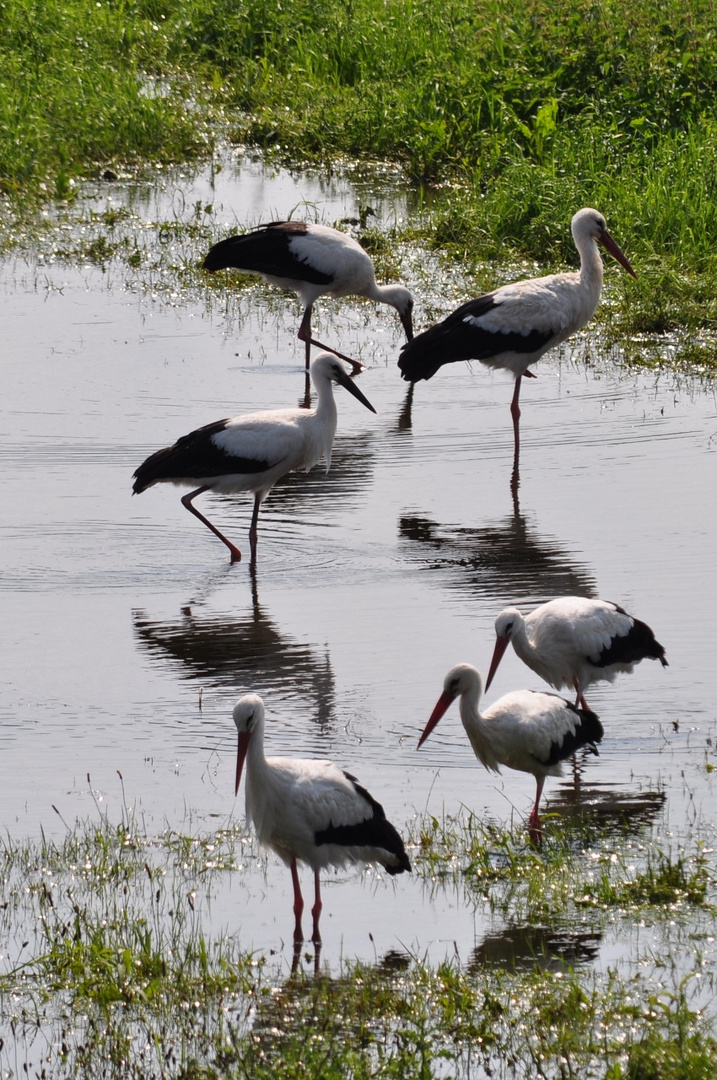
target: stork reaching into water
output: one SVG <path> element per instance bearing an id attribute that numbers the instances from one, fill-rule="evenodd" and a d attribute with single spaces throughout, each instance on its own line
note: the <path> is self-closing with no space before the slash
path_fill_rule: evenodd
<path id="1" fill-rule="evenodd" d="M 546 776 L 562 775 L 561 763 L 583 746 L 598 754 L 595 744 L 603 740 L 603 728 L 596 714 L 589 710 L 582 710 L 555 694 L 521 690 L 503 696 L 482 713 L 478 709 L 482 687 L 480 673 L 470 664 L 459 664 L 449 671 L 444 682 L 444 689 L 419 740 L 418 747 L 422 745 L 455 699 L 459 696 L 461 720 L 476 756 L 489 771 L 500 772 L 501 765 L 534 775 L 536 782 L 536 798 L 529 819 L 529 830 L 532 841 L 540 842 L 542 835 L 539 806 Z"/>
<path id="2" fill-rule="evenodd" d="M 149 457 L 134 473 L 133 493 L 140 493 L 159 482 L 189 485 L 200 484 L 181 499 L 182 504 L 211 530 L 229 549 L 231 562 L 239 561 L 242 553 L 192 504 L 195 498 L 208 490 L 226 494 L 250 490 L 254 495 L 254 507 L 250 529 L 251 561 L 256 562 L 258 516 L 261 504 L 277 481 L 288 472 L 301 469 L 307 471 L 323 457 L 328 472 L 337 422 L 337 411 L 333 393 L 333 384 L 341 385 L 371 411 L 376 411 L 333 354 L 322 353 L 311 363 L 311 375 L 318 397 L 317 407 L 312 410 L 297 408 L 260 412 L 218 421 L 198 429 L 181 438 L 172 446 L 158 451 Z"/>
<path id="3" fill-rule="evenodd" d="M 401 320 L 408 340 L 412 339 L 412 314 L 413 302 L 410 292 L 400 285 L 380 285 L 376 282 L 373 261 L 358 242 L 343 232 L 326 226 L 296 221 L 283 221 L 263 225 L 245 234 L 232 236 L 214 245 L 207 254 L 203 264 L 205 270 L 214 271 L 230 267 L 260 275 L 266 282 L 297 293 L 305 309 L 298 333 L 299 339 L 305 342 L 306 369 L 309 368 L 311 345 L 323 349 L 329 348 L 312 338 L 311 323 L 314 302 L 324 294 L 338 298 L 350 295 L 357 295 L 395 307 Z M 351 364 L 353 373 L 361 372 L 363 365 L 333 350 L 342 359 Z"/>
<path id="4" fill-rule="evenodd" d="M 498 615 L 495 623 L 496 643 L 486 683 L 488 689 L 509 643 L 523 662 L 555 688 L 574 687 L 577 696 L 575 704 L 588 709 L 584 693 L 590 684 L 602 680 L 612 682 L 620 672 L 632 672 L 634 666 L 645 658 L 657 659 L 666 667 L 665 648 L 657 641 L 651 628 L 613 602 L 567 595 L 541 605 L 524 617 L 516 607 L 507 608 Z"/>
<path id="5" fill-rule="evenodd" d="M 297 862 L 307 863 L 314 871 L 315 899 L 312 911 L 313 926 L 312 941 L 320 942 L 319 920 L 321 912 L 320 871 L 329 866 L 342 866 L 353 863 L 379 862 L 391 876 L 412 869 L 399 833 L 386 818 L 383 808 L 354 777 L 327 760 L 266 757 L 264 751 L 265 708 L 260 696 L 247 693 L 236 702 L 233 714 L 238 733 L 235 796 L 239 789 L 244 763 L 247 769 L 246 792 L 246 812 L 262 844 L 271 848 L 290 867 L 294 892 L 295 942 L 303 940 L 302 919 L 304 904 L 298 876 Z"/>

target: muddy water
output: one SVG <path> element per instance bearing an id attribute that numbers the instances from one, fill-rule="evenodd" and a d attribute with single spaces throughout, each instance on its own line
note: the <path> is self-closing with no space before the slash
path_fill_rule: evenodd
<path id="1" fill-rule="evenodd" d="M 539 364 L 539 379 L 524 383 L 520 483 L 511 485 L 510 377 L 461 364 L 418 386 L 412 401 L 394 366 L 402 338 L 394 314 L 365 303 L 319 301 L 316 328 L 323 339 L 371 361 L 360 385 L 378 411 L 374 417 L 341 390 L 333 469 L 290 478 L 275 489 L 261 513 L 257 575 L 244 562 L 230 567 L 223 546 L 180 506 L 180 489 L 165 487 L 131 498 L 131 473 L 146 455 L 199 425 L 234 413 L 297 403 L 304 391 L 297 302 L 258 285 L 226 307 L 213 295 L 139 287 L 120 267 L 71 267 L 45 259 L 11 260 L 2 266 L 5 413 L 0 470 L 4 506 L 0 574 L 3 634 L 0 823 L 12 835 L 62 834 L 67 823 L 103 810 L 119 821 L 125 798 L 150 828 L 200 832 L 243 817 L 243 799 L 233 799 L 234 734 L 230 710 L 239 691 L 259 691 L 267 702 L 271 753 L 330 757 L 360 776 L 400 829 L 427 810 L 439 816 L 465 805 L 488 818 L 521 826 L 532 804 L 534 780 L 508 771 L 495 778 L 475 762 L 454 708 L 419 753 L 415 745 L 451 664 L 468 659 L 485 672 L 492 653 L 494 616 L 508 603 L 529 606 L 569 591 L 615 599 L 650 624 L 667 650 L 669 668 L 647 662 L 613 686 L 593 688 L 590 698 L 607 731 L 600 756 L 585 763 L 578 797 L 593 802 L 596 815 L 636 807 L 668 835 L 713 821 L 716 681 L 711 616 L 717 605 L 714 556 L 717 405 L 712 389 L 661 374 L 622 374 L 609 362 L 591 365 L 589 335 Z M 488 959 L 505 943 L 504 930 L 451 894 L 431 895 L 417 879 L 348 874 L 327 877 L 323 922 L 325 962 L 377 956 L 394 949 Z M 319 221 L 354 215 L 368 200 L 383 222 L 411 213 L 411 195 L 387 180 L 294 176 L 248 163 L 213 178 L 160 177 L 153 185 L 87 191 L 92 207 L 127 204 L 139 216 L 170 219 L 196 200 L 213 201 L 219 220 L 247 224 L 292 212 L 302 200 Z M 212 902 L 211 918 L 254 950 L 288 949 L 291 921 L 289 874 L 272 855 L 264 865 L 251 861 Z M 200 507 L 241 547 L 248 549 L 249 497 L 202 497 Z M 509 652 L 487 699 L 540 681 Z M 577 798 L 572 778 L 547 781 L 548 810 L 564 807 Z M 619 954 L 622 943 L 585 941 L 581 958 Z"/>

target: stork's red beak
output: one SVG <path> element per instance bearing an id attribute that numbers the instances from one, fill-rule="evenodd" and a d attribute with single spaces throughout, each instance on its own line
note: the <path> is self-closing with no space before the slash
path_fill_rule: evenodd
<path id="1" fill-rule="evenodd" d="M 612 256 L 636 279 L 638 274 L 636 274 L 627 258 L 619 246 L 614 240 L 607 230 L 604 230 L 598 239 Z"/>
<path id="2" fill-rule="evenodd" d="M 368 409 L 375 414 L 376 410 L 357 386 L 355 382 L 344 372 L 337 373 L 336 381 L 347 390 Z"/>
<path id="3" fill-rule="evenodd" d="M 413 340 L 412 315 L 410 311 L 399 315 L 406 335 L 407 341 Z"/>
<path id="4" fill-rule="evenodd" d="M 453 701 L 455 696 L 444 690 L 436 705 L 419 740 L 417 748 L 420 748 L 423 743 L 434 729 Z"/>
<path id="5" fill-rule="evenodd" d="M 485 691 L 487 691 L 495 674 L 509 643 L 509 637 L 497 637 L 493 655 L 485 685 Z"/>
<path id="6" fill-rule="evenodd" d="M 238 747 L 236 767 L 235 792 L 235 797 L 239 789 L 242 772 L 251 736 L 251 732 L 240 732 L 238 738 Z"/>

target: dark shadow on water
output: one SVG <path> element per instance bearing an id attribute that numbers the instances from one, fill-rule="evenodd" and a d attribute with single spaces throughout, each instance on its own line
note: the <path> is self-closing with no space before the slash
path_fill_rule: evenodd
<path id="1" fill-rule="evenodd" d="M 579 965 L 594 962 L 598 957 L 602 934 L 595 931 L 572 931 L 554 927 L 532 926 L 507 927 L 500 933 L 487 935 L 472 952 L 466 969 L 471 975 L 480 976 L 486 968 L 496 967 L 511 972 L 524 970 L 559 971 L 571 970 Z"/>
<path id="2" fill-rule="evenodd" d="M 437 523 L 429 515 L 405 514 L 399 518 L 398 530 L 405 558 L 441 578 L 446 587 L 470 591 L 481 597 L 500 598 L 510 597 L 512 602 L 531 602 L 562 595 L 596 596 L 597 584 L 593 573 L 556 539 L 541 534 L 528 516 L 520 512 L 516 497 L 514 513 L 494 523 L 475 527 Z"/>
<path id="3" fill-rule="evenodd" d="M 322 945 L 309 942 L 294 942 L 292 957 L 291 974 L 309 974 L 317 977 L 321 975 L 320 964 Z M 411 964 L 411 958 L 409 954 L 396 949 L 389 949 L 382 957 L 378 958 L 373 966 L 376 972 L 389 978 L 401 975 L 408 970 Z"/>
<path id="4" fill-rule="evenodd" d="M 658 790 L 632 791 L 627 788 L 615 788 L 596 780 L 587 785 L 572 782 L 565 779 L 557 789 L 550 792 L 544 806 L 544 815 L 557 814 L 564 818 L 590 825 L 603 830 L 636 832 L 653 823 L 666 805 L 666 792 Z"/>
<path id="5" fill-rule="evenodd" d="M 154 620 L 141 610 L 133 611 L 133 628 L 138 647 L 154 662 L 187 680 L 194 680 L 219 688 L 230 688 L 238 693 L 251 691 L 263 694 L 275 690 L 310 699 L 309 709 L 322 731 L 333 727 L 335 707 L 335 681 L 328 651 L 315 645 L 295 641 L 281 632 L 259 604 L 256 576 L 252 574 L 252 599 L 250 607 L 243 613 L 203 612 L 200 607 L 186 606 L 174 620 Z"/>
<path id="6" fill-rule="evenodd" d="M 409 383 L 405 399 L 397 419 L 395 430 L 398 433 L 403 433 L 410 432 L 412 428 L 412 412 L 414 389 L 415 383 Z"/>

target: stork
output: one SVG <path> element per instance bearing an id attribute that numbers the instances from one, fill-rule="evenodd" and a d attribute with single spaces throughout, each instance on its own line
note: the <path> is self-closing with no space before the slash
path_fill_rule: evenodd
<path id="1" fill-rule="evenodd" d="M 528 370 L 548 350 L 562 343 L 591 319 L 599 302 L 603 280 L 603 266 L 597 245 L 602 244 L 633 277 L 637 276 L 626 257 L 608 231 L 604 216 L 592 208 L 583 208 L 572 217 L 571 230 L 580 258 L 580 271 L 556 274 L 511 283 L 463 304 L 441 322 L 421 333 L 404 345 L 398 363 L 403 378 L 411 382 L 430 379 L 445 364 L 475 358 L 490 367 L 510 370 L 516 378 L 510 409 L 513 420 L 516 458 L 519 447 L 519 398 L 522 376 L 533 377 L 534 373 Z"/>
<path id="2" fill-rule="evenodd" d="M 296 221 L 280 221 L 263 225 L 245 234 L 231 236 L 215 244 L 205 257 L 203 268 L 212 272 L 229 267 L 260 275 L 266 282 L 297 293 L 305 309 L 298 333 L 299 339 L 305 342 L 306 369 L 309 368 L 311 345 L 324 350 L 328 347 L 312 338 L 311 323 L 314 302 L 324 294 L 338 298 L 350 295 L 357 295 L 393 306 L 399 315 L 408 340 L 412 338 L 412 296 L 407 289 L 399 285 L 380 285 L 376 282 L 373 261 L 358 242 L 343 232 L 326 226 Z M 350 363 L 354 374 L 363 370 L 363 365 L 333 350 L 342 359 Z"/>
<path id="3" fill-rule="evenodd" d="M 496 641 L 486 683 L 488 689 L 509 643 L 523 662 L 557 690 L 572 686 L 577 694 L 575 704 L 588 709 L 584 693 L 590 684 L 603 680 L 613 682 L 619 672 L 631 673 L 635 665 L 645 658 L 659 659 L 663 667 L 668 665 L 664 647 L 657 641 L 651 628 L 613 602 L 567 595 L 541 605 L 524 617 L 516 607 L 507 608 L 500 613 L 495 621 Z"/>
<path id="4" fill-rule="evenodd" d="M 561 762 L 584 746 L 597 755 L 597 744 L 603 739 L 603 728 L 597 715 L 589 710 L 578 708 L 556 694 L 522 690 L 505 695 L 481 713 L 478 708 L 482 687 L 481 676 L 474 666 L 465 663 L 454 666 L 446 675 L 443 691 L 419 740 L 418 747 L 422 745 L 456 698 L 460 698 L 460 717 L 476 757 L 489 770 L 499 773 L 501 765 L 534 775 L 536 782 L 536 798 L 528 821 L 531 840 L 540 843 L 542 836 L 539 806 L 546 776 L 562 776 Z"/>
<path id="5" fill-rule="evenodd" d="M 290 868 L 294 894 L 294 942 L 303 941 L 302 918 L 304 904 L 299 881 L 297 862 L 308 864 L 314 872 L 315 896 L 312 911 L 313 927 L 312 942 L 320 943 L 319 921 L 321 912 L 320 871 L 326 867 L 371 862 L 379 862 L 391 876 L 412 869 L 402 840 L 394 826 L 387 820 L 383 808 L 354 777 L 327 760 L 266 757 L 264 750 L 265 707 L 261 697 L 253 693 L 242 696 L 235 705 L 233 715 L 238 733 L 235 796 L 239 789 L 243 768 L 246 760 L 246 813 L 263 845 L 272 849 Z"/>
<path id="6" fill-rule="evenodd" d="M 296 470 L 308 471 L 323 457 L 328 472 L 337 422 L 337 411 L 333 393 L 334 383 L 344 387 L 367 408 L 375 414 L 375 409 L 348 375 L 335 355 L 323 352 L 315 358 L 310 369 L 318 400 L 316 409 L 295 408 L 260 412 L 214 422 L 185 435 L 172 446 L 159 450 L 144 461 L 134 473 L 133 494 L 141 493 L 156 483 L 167 482 L 182 485 L 200 484 L 181 499 L 182 504 L 211 530 L 229 549 L 231 563 L 241 560 L 241 553 L 193 504 L 194 498 L 207 491 L 229 494 L 246 490 L 254 494 L 254 506 L 249 534 L 252 564 L 256 563 L 258 513 L 261 505 L 277 481 L 288 472 Z"/>

